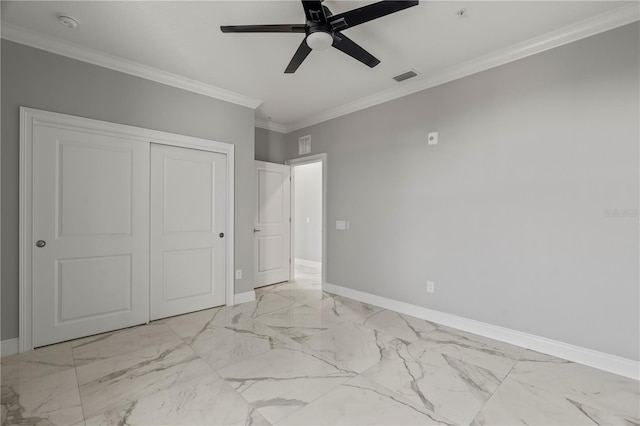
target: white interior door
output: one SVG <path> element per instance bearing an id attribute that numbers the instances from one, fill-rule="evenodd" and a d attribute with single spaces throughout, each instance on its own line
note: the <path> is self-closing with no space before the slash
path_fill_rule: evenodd
<path id="1" fill-rule="evenodd" d="M 38 125 L 34 126 L 33 159 L 33 256 L 33 343 L 35 347 L 148 322 L 149 312 L 149 226 L 149 143 L 92 133 L 88 131 L 57 128 Z"/>
<path id="2" fill-rule="evenodd" d="M 286 165 L 256 161 L 256 180 L 257 206 L 254 248 L 255 269 L 257 272 L 256 287 L 259 287 L 289 280 L 290 276 L 290 222 L 291 218 L 290 193 L 290 167 Z"/>
<path id="3" fill-rule="evenodd" d="M 226 204 L 227 200 L 226 187 L 226 155 L 222 154 L 177 147 L 151 144 L 151 316 L 152 320 L 222 305 L 225 303 L 225 263 Z"/>

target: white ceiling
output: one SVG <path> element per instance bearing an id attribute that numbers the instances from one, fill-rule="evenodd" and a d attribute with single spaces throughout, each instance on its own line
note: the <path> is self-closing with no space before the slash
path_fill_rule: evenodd
<path id="1" fill-rule="evenodd" d="M 175 74 L 263 101 L 257 111 L 257 120 L 269 120 L 291 128 L 325 112 L 408 83 L 398 83 L 390 78 L 411 68 L 421 74 L 410 81 L 415 85 L 441 72 L 474 59 L 636 2 L 593 1 L 423 1 L 417 6 L 345 31 L 348 36 L 381 60 L 381 64 L 371 69 L 334 49 L 312 52 L 295 74 L 283 74 L 284 69 L 303 38 L 302 34 L 222 34 L 219 25 L 286 23 L 304 23 L 304 13 L 300 1 L 236 1 L 42 1 L 2 1 L 2 24 L 76 46 L 87 48 Z M 325 4 L 335 14 L 374 2 L 325 0 Z M 75 31 L 64 27 L 55 18 L 60 12 L 79 19 L 80 25 Z M 462 8 L 467 8 L 468 16 L 460 19 L 455 12 Z"/>

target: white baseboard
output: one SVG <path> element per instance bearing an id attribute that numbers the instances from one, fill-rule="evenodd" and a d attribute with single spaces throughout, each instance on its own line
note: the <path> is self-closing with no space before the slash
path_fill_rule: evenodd
<path id="1" fill-rule="evenodd" d="M 253 301 L 255 300 L 255 291 L 251 291 L 237 294 L 234 295 L 234 304 L 240 304 Z"/>
<path id="2" fill-rule="evenodd" d="M 510 329 L 454 315 L 367 293 L 332 284 L 327 283 L 322 285 L 325 291 L 402 313 L 461 330 L 540 352 L 637 380 L 640 380 L 640 362 L 578 346 Z"/>
<path id="3" fill-rule="evenodd" d="M 3 357 L 19 353 L 19 338 L 14 338 L 12 339 L 8 339 L 0 341 L 0 356 Z"/>
<path id="4" fill-rule="evenodd" d="M 317 262 L 298 258 L 295 258 L 295 265 L 303 266 L 317 269 L 321 269 L 321 262 Z"/>

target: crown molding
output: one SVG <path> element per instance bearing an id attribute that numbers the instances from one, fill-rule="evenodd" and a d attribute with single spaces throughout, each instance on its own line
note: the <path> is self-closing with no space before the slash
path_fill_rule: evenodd
<path id="1" fill-rule="evenodd" d="M 260 105 L 263 101 L 195 80 L 111 55 L 92 49 L 75 45 L 46 37 L 21 27 L 8 23 L 2 22 L 1 37 L 7 40 L 99 66 L 196 93 L 227 102 L 254 109 Z"/>
<path id="2" fill-rule="evenodd" d="M 255 126 L 261 128 L 281 133 L 285 134 L 288 133 L 288 127 L 282 124 L 269 121 L 262 120 L 260 119 L 256 119 Z"/>
<path id="3" fill-rule="evenodd" d="M 620 7 L 596 16 L 508 47 L 474 59 L 430 75 L 423 75 L 422 79 L 405 83 L 401 86 L 383 91 L 352 102 L 344 104 L 299 121 L 285 125 L 286 133 L 304 128 L 399 98 L 514 61 L 597 34 L 640 20 L 640 6 L 637 2 L 627 6 Z"/>
<path id="4" fill-rule="evenodd" d="M 640 20 L 640 7 L 638 3 L 632 3 L 565 27 L 471 60 L 415 81 L 404 83 L 400 86 L 373 94 L 364 98 L 338 106 L 296 122 L 284 124 L 256 120 L 256 126 L 285 134 L 424 90 L 557 47 L 603 32 Z M 214 86 L 94 50 L 51 39 L 17 26 L 3 22 L 1 35 L 4 39 L 114 70 L 250 108 L 256 109 L 263 101 Z"/>

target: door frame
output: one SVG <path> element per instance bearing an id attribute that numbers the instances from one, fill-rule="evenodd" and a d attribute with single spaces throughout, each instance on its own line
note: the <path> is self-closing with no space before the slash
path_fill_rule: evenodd
<path id="1" fill-rule="evenodd" d="M 235 145 L 228 143 L 209 140 L 109 122 L 30 108 L 20 107 L 20 176 L 19 199 L 19 328 L 19 352 L 25 352 L 33 349 L 33 253 L 33 154 L 33 144 L 34 126 L 39 125 L 74 130 L 80 130 L 107 136 L 122 137 L 143 143 L 152 143 L 220 153 L 227 155 L 227 225 L 226 254 L 227 258 L 225 292 L 226 305 L 233 305 L 235 293 L 234 254 L 234 159 Z"/>
<path id="2" fill-rule="evenodd" d="M 320 162 L 322 163 L 322 239 L 321 278 L 321 286 L 326 285 L 327 273 L 327 181 L 327 153 L 320 153 L 299 158 L 288 160 L 284 164 L 291 166 L 291 213 L 290 248 L 292 261 L 290 265 L 290 279 L 295 281 L 295 166 Z"/>

